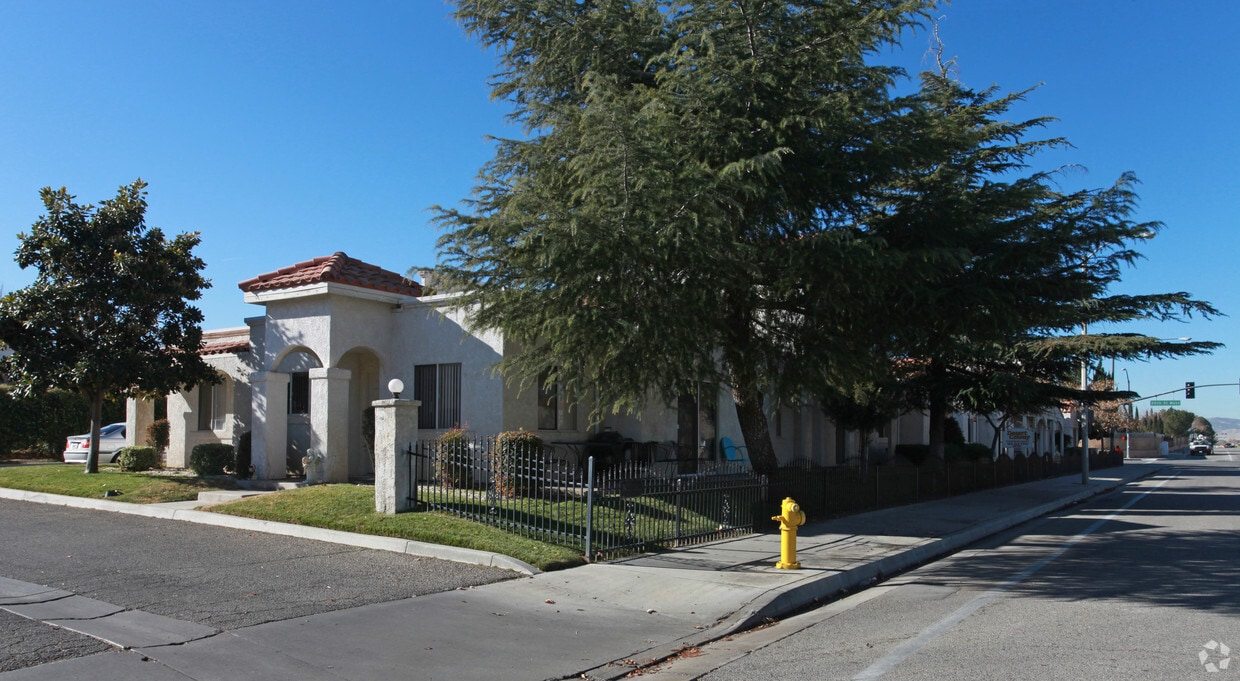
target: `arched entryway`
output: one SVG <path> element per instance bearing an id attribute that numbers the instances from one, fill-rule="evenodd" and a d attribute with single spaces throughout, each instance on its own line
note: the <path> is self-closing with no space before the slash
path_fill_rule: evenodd
<path id="1" fill-rule="evenodd" d="M 348 399 L 348 478 L 353 479 L 374 479 L 373 429 L 373 412 L 370 408 L 371 403 L 380 398 L 381 382 L 380 369 L 381 363 L 377 354 L 367 348 L 355 348 L 342 356 L 338 363 L 338 368 L 348 371 L 350 376 Z"/>
<path id="2" fill-rule="evenodd" d="M 304 348 L 299 348 L 287 353 L 276 365 L 274 372 L 288 375 L 288 384 L 284 407 L 287 415 L 287 440 L 286 459 L 288 472 L 295 475 L 303 474 L 302 461 L 311 447 L 312 439 L 311 414 L 315 406 L 311 397 L 309 371 L 322 368 L 322 363 L 314 352 Z"/>

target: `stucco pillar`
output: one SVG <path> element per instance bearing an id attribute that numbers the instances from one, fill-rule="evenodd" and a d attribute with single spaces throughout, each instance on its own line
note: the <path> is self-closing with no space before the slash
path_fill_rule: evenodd
<path id="1" fill-rule="evenodd" d="M 126 437 L 125 442 L 126 446 L 146 446 L 147 430 L 154 420 L 154 402 L 146 399 L 126 398 Z"/>
<path id="2" fill-rule="evenodd" d="M 251 453 L 256 479 L 284 479 L 287 475 L 287 404 L 290 379 L 288 374 L 273 372 L 258 372 L 251 375 L 253 420 L 251 435 Z"/>
<path id="3" fill-rule="evenodd" d="M 335 368 L 319 368 L 309 370 L 311 398 L 311 448 L 324 459 L 325 482 L 332 483 L 348 482 L 349 383 L 351 371 Z"/>
<path id="4" fill-rule="evenodd" d="M 416 444 L 418 416 L 420 400 L 389 399 L 371 402 L 375 409 L 375 504 L 377 513 L 392 514 L 410 510 L 412 505 L 409 498 L 414 480 L 406 451 Z"/>

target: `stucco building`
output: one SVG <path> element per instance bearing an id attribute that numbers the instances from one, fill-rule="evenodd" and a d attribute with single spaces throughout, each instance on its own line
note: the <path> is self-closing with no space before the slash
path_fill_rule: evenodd
<path id="1" fill-rule="evenodd" d="M 721 458 L 718 442 L 725 437 L 744 445 L 729 389 L 724 386 L 704 386 L 688 405 L 652 405 L 639 415 L 609 415 L 593 428 L 552 388 L 507 382 L 492 369 L 506 353 L 519 351 L 496 332 L 467 330 L 451 294 L 425 294 L 421 283 L 338 252 L 260 275 L 238 284 L 247 302 L 260 306 L 264 314 L 246 319 L 244 326 L 204 333 L 203 357 L 219 371 L 220 382 L 167 396 L 170 437 L 167 465 L 185 468 L 194 445 L 206 442 L 235 443 L 249 431 L 255 475 L 261 479 L 282 479 L 311 449 L 323 457 L 327 481 L 371 478 L 374 472 L 366 411 L 373 401 L 392 397 L 386 386 L 393 377 L 404 382 L 404 397 L 420 400 L 418 438 L 434 438 L 448 428 L 460 427 L 482 436 L 520 428 L 536 432 L 547 442 L 579 442 L 607 428 L 634 442 L 670 446 L 677 442 L 697 442 L 701 459 Z M 858 432 L 839 432 L 821 410 L 808 405 L 773 409 L 769 414 L 773 441 L 780 461 L 837 466 L 863 450 L 878 458 L 889 456 L 898 443 L 926 443 L 929 429 L 923 413 L 905 414 L 861 442 Z M 1028 423 L 1039 439 L 1038 452 L 1048 451 L 1065 426 L 1045 416 Z M 143 433 L 154 412 L 151 403 L 129 402 L 129 433 Z M 958 415 L 968 439 L 989 444 L 991 433 L 972 416 Z"/>

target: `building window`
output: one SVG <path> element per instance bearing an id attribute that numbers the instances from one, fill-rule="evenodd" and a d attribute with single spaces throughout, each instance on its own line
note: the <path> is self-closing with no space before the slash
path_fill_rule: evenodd
<path id="1" fill-rule="evenodd" d="M 539 373 L 538 381 L 538 429 L 543 430 L 558 430 L 558 398 L 559 386 L 557 382 L 548 382 L 550 378 L 550 370 Z"/>
<path id="2" fill-rule="evenodd" d="M 310 414 L 311 398 L 309 372 L 295 372 L 290 375 L 288 398 L 288 414 Z"/>
<path id="3" fill-rule="evenodd" d="M 226 398 L 227 393 L 225 383 L 215 385 L 211 384 L 203 384 L 199 386 L 198 413 L 198 430 L 224 430 L 227 413 Z"/>
<path id="4" fill-rule="evenodd" d="M 414 370 L 414 399 L 421 401 L 418 419 L 418 428 L 423 429 L 446 429 L 461 426 L 461 363 L 443 364 L 415 365 Z"/>

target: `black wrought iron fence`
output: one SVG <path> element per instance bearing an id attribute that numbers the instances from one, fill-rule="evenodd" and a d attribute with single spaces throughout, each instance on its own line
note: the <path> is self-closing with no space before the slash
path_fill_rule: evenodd
<path id="1" fill-rule="evenodd" d="M 848 467 L 780 469 L 769 481 L 770 498 L 794 497 L 811 518 L 820 518 L 907 504 L 1057 476 L 1079 474 L 1081 468 L 1080 455 L 1059 456 L 1018 456 L 988 460 L 926 463 L 920 466 L 888 465 Z M 1096 451 L 1090 458 L 1090 469 L 1100 469 L 1123 464 L 1122 454 Z"/>
<path id="2" fill-rule="evenodd" d="M 594 458 L 562 460 L 553 451 L 534 442 L 462 437 L 453 440 L 422 442 L 410 455 L 413 500 L 417 506 L 445 511 L 521 535 L 572 547 L 591 560 L 603 560 L 664 548 L 682 546 L 774 529 L 776 525 L 766 523 L 784 496 L 796 499 L 812 519 L 911 503 L 1080 471 L 1079 455 L 1057 458 L 1037 456 L 929 464 L 783 468 L 770 477 L 752 474 L 747 463 L 693 463 L 696 473 L 680 473 L 683 461 L 654 462 L 642 458 L 605 465 Z M 1106 452 L 1091 455 L 1091 469 L 1123 464 L 1121 456 Z"/>
<path id="3" fill-rule="evenodd" d="M 580 462 L 557 459 L 551 450 L 536 444 L 504 442 L 492 437 L 421 443 L 409 458 L 414 480 L 412 500 L 419 506 L 452 513 L 517 534 L 569 546 L 581 551 L 591 561 L 752 533 L 755 510 L 766 501 L 766 479 L 750 472 L 745 464 L 703 464 L 694 475 L 677 474 L 675 461 L 659 465 L 630 460 L 603 468 L 592 456 Z"/>

